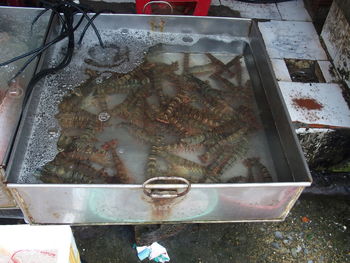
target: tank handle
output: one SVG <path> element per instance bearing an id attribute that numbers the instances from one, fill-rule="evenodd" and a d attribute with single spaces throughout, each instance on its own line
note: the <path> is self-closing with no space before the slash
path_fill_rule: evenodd
<path id="1" fill-rule="evenodd" d="M 148 196 L 154 199 L 168 199 L 180 197 L 185 195 L 189 192 L 191 187 L 191 183 L 187 180 L 185 178 L 172 176 L 170 177 L 154 177 L 147 180 L 143 183 L 143 192 Z M 160 184 L 156 183 L 154 183 L 158 181 L 170 181 L 173 183 L 164 183 Z M 172 182 L 176 181 L 174 182 L 178 181 L 181 183 L 177 184 Z M 179 193 L 179 190 L 183 190 L 181 191 Z"/>
<path id="2" fill-rule="evenodd" d="M 170 7 L 171 13 L 170 13 L 172 16 L 173 12 L 173 8 L 171 4 L 169 2 L 165 1 L 161 1 L 157 0 L 158 1 L 150 1 L 144 5 L 142 13 L 144 14 L 145 13 L 145 9 L 146 9 L 148 5 L 153 4 L 165 4 L 169 6 Z"/>

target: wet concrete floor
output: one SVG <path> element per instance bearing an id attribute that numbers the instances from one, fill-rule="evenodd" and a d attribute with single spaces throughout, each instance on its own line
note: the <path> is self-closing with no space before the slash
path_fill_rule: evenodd
<path id="1" fill-rule="evenodd" d="M 174 236 L 158 242 L 167 248 L 172 263 L 230 263 L 270 262 L 275 263 L 294 262 L 317 263 L 350 262 L 350 198 L 344 198 L 311 196 L 313 197 L 302 196 L 284 222 L 262 223 L 201 224 L 189 224 L 185 229 Z M 87 263 L 117 263 L 139 262 L 135 251 L 132 247 L 135 242 L 134 235 L 134 230 L 132 226 L 94 226 L 92 227 L 73 227 L 75 238 L 83 260 Z"/>

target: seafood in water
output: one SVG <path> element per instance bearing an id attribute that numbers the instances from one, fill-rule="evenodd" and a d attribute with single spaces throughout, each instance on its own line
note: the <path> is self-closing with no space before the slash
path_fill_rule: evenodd
<path id="1" fill-rule="evenodd" d="M 169 123 L 169 118 L 173 115 L 174 111 L 178 106 L 182 104 L 186 104 L 190 102 L 190 98 L 184 92 L 180 92 L 182 93 L 178 93 L 174 98 L 172 98 L 168 106 L 165 110 L 165 111 L 160 114 L 160 116 L 158 116 L 157 120 L 164 123 Z"/>
<path id="2" fill-rule="evenodd" d="M 251 183 L 255 182 L 255 180 L 253 172 L 253 167 L 254 163 L 252 159 L 253 158 L 248 158 L 243 161 L 243 165 L 245 165 L 246 166 L 248 171 L 247 174 L 247 182 Z"/>
<path id="3" fill-rule="evenodd" d="M 199 144 L 189 144 L 181 142 L 176 142 L 178 143 L 168 144 L 159 148 L 162 150 L 170 152 L 194 152 L 200 148 L 202 146 Z"/>
<path id="4" fill-rule="evenodd" d="M 65 129 L 74 128 L 97 127 L 99 125 L 97 116 L 88 112 L 83 110 L 78 110 L 80 111 L 75 111 L 69 112 L 59 113 L 55 116 L 60 124 L 61 128 Z"/>
<path id="5" fill-rule="evenodd" d="M 171 165 L 175 165 L 187 167 L 195 169 L 196 168 L 201 169 L 203 166 L 197 163 L 179 156 L 174 154 L 163 151 L 160 151 L 159 154 L 162 157 Z"/>
<path id="6" fill-rule="evenodd" d="M 156 176 L 157 160 L 157 155 L 159 151 L 157 147 L 158 146 L 153 145 L 151 146 L 151 150 L 150 152 L 147 160 L 147 164 L 146 173 L 148 178 L 152 178 L 152 177 Z"/>
<path id="7" fill-rule="evenodd" d="M 151 81 L 152 87 L 155 91 L 159 99 L 159 101 L 161 105 L 165 105 L 166 103 L 166 98 L 163 89 L 162 85 L 163 79 L 161 75 L 156 74 L 153 72 L 152 71 L 152 76 Z"/>
<path id="8" fill-rule="evenodd" d="M 200 135 L 195 135 L 181 138 L 180 141 L 182 143 L 184 143 L 190 145 L 197 145 L 205 141 L 206 137 L 207 138 L 205 134 L 198 134 Z"/>
<path id="9" fill-rule="evenodd" d="M 222 83 L 227 90 L 230 90 L 235 93 L 238 92 L 239 92 L 239 87 L 234 84 L 227 79 L 221 76 L 220 74 L 215 73 L 210 76 L 210 77 L 219 81 L 222 82 Z"/>
<path id="10" fill-rule="evenodd" d="M 106 176 L 103 170 L 99 171 L 87 164 L 80 162 L 73 162 L 67 159 L 62 159 L 58 161 L 55 159 L 53 162 L 48 164 L 43 168 L 42 175 L 40 178 L 43 182 L 48 183 L 103 183 L 103 177 Z"/>
<path id="11" fill-rule="evenodd" d="M 123 144 L 123 138 L 146 149 L 144 171 L 145 179 L 160 176 L 180 176 L 194 183 L 210 182 L 220 183 L 223 175 L 228 169 L 246 157 L 248 144 L 247 137 L 252 133 L 261 128 L 250 102 L 254 97 L 249 81 L 242 87 L 240 75 L 241 57 L 237 56 L 226 65 L 213 54 L 205 54 L 208 64 L 194 65 L 189 52 L 183 55 L 183 70 L 179 73 L 179 64 L 176 60 L 169 63 L 154 62 L 154 58 L 145 57 L 145 62 L 128 73 L 100 72 L 101 68 L 92 59 L 85 62 L 99 68 L 97 72 L 89 69 L 85 72 L 87 79 L 64 96 L 58 107 L 59 112 L 55 116 L 61 129 L 61 135 L 57 143 L 59 153 L 54 160 L 42 168 L 42 181 L 56 183 L 134 183 L 133 176 L 127 162 L 117 150 L 118 143 Z M 244 163 L 249 171 L 249 177 L 244 179 L 234 175 L 228 182 L 258 181 L 254 177 L 260 176 L 262 181 L 272 180 L 267 169 L 258 159 L 248 158 Z M 124 59 L 121 57 L 113 60 L 119 63 Z M 234 75 L 235 80 L 225 78 Z"/>
<path id="12" fill-rule="evenodd" d="M 80 146 L 82 147 L 77 147 L 74 151 L 68 152 L 61 152 L 61 154 L 65 156 L 67 158 L 79 161 L 90 161 L 106 167 L 111 167 L 113 164 L 112 156 L 106 151 L 102 149 L 97 149 L 93 147 L 89 146 Z"/>
<path id="13" fill-rule="evenodd" d="M 188 129 L 184 123 L 183 123 L 177 118 L 173 116 L 169 117 L 168 117 L 167 121 L 169 121 L 167 122 L 176 128 L 176 129 L 180 134 L 189 135 L 190 133 L 189 129 Z"/>
<path id="14" fill-rule="evenodd" d="M 247 181 L 247 178 L 243 176 L 235 176 L 237 177 L 233 177 L 226 181 L 226 183 L 246 183 L 250 181 Z"/>
<path id="15" fill-rule="evenodd" d="M 207 169 L 204 167 L 192 166 L 192 167 L 177 165 L 175 164 L 170 166 L 171 175 L 174 176 L 179 176 L 184 178 L 188 180 L 193 183 L 198 183 L 204 181 L 205 176 L 207 172 Z"/>
<path id="16" fill-rule="evenodd" d="M 217 154 L 220 149 L 224 146 L 228 144 L 232 144 L 238 141 L 239 140 L 243 140 L 244 137 L 243 137 L 246 132 L 247 131 L 243 128 L 242 128 L 226 137 L 218 141 L 206 152 L 200 156 L 199 157 L 202 162 L 206 163 L 212 156 L 213 155 Z"/>
<path id="17" fill-rule="evenodd" d="M 119 184 L 120 183 L 132 183 L 132 181 L 124 164 L 124 163 L 118 155 L 116 151 L 117 145 L 118 144 L 117 140 L 113 140 L 109 142 L 107 142 L 103 145 L 103 149 L 107 151 L 110 151 L 112 155 L 112 159 L 117 173 L 115 176 L 117 179 Z"/>
<path id="18" fill-rule="evenodd" d="M 192 107 L 183 105 L 181 108 L 176 111 L 175 116 L 179 118 L 179 119 L 183 118 L 190 119 L 188 120 L 199 122 L 209 127 L 216 127 L 220 125 L 220 124 L 221 123 L 214 119 L 215 117 L 208 113 L 206 113 L 202 111 Z"/>
<path id="19" fill-rule="evenodd" d="M 235 147 L 229 147 L 227 146 L 223 148 L 223 152 L 219 156 L 213 163 L 208 166 L 208 170 L 210 171 L 213 176 L 219 176 L 221 175 L 232 166 L 233 162 L 234 163 L 245 155 L 247 151 L 247 141 L 243 141 L 233 146 Z"/>
<path id="20" fill-rule="evenodd" d="M 158 169 L 157 168 L 157 162 L 160 151 L 160 145 L 162 141 L 162 137 L 161 136 L 157 136 L 156 141 L 151 145 L 151 149 L 147 159 L 147 163 L 146 172 L 148 178 L 156 177 Z"/>
<path id="21" fill-rule="evenodd" d="M 183 64 L 183 70 L 184 72 L 188 72 L 189 71 L 190 59 L 190 54 L 188 53 L 184 53 Z"/>
<path id="22" fill-rule="evenodd" d="M 116 79 L 112 77 L 111 78 L 97 85 L 96 86 L 96 94 L 98 95 L 102 94 L 106 95 L 110 95 L 122 93 L 122 94 L 126 93 L 126 94 L 141 87 L 150 83 L 150 80 L 147 78 L 141 80 L 137 79 L 129 79 L 124 82 L 125 83 L 119 84 L 118 84 Z"/>
<path id="23" fill-rule="evenodd" d="M 127 123 L 123 122 L 117 125 L 117 127 L 120 127 L 128 131 L 130 135 L 131 135 L 142 142 L 143 143 L 148 143 L 152 144 L 156 143 L 157 139 L 157 137 L 149 134 L 145 129 L 131 123 Z"/>
<path id="24" fill-rule="evenodd" d="M 197 91 L 205 98 L 213 100 L 222 99 L 225 95 L 225 93 L 221 90 L 215 89 L 211 87 L 209 83 L 198 78 L 190 74 L 187 74 L 185 79 L 197 85 Z"/>
<path id="25" fill-rule="evenodd" d="M 58 108 L 60 113 L 71 112 L 77 109 L 82 102 L 83 98 L 84 97 L 78 96 L 72 92 L 72 93 L 65 97 L 63 101 L 58 105 Z"/>
<path id="26" fill-rule="evenodd" d="M 223 73 L 225 72 L 229 72 L 227 73 L 233 74 L 230 69 L 230 67 L 229 67 L 220 60 L 211 54 L 210 53 L 206 53 L 206 55 L 210 60 L 212 63 L 216 65 L 217 69 L 214 74 L 218 74 L 218 75 Z"/>
<path id="27" fill-rule="evenodd" d="M 272 177 L 267 168 L 264 164 L 261 163 L 260 158 L 256 157 L 252 157 L 252 158 L 245 159 L 243 163 L 248 169 L 248 175 L 249 181 L 254 180 L 252 181 L 263 182 L 271 182 L 273 181 Z"/>
<path id="28" fill-rule="evenodd" d="M 69 149 L 68 147 L 72 144 L 75 139 L 73 136 L 68 136 L 62 133 L 57 143 L 57 150 L 61 152 Z M 73 150 L 72 148 L 71 150 Z"/>
<path id="29" fill-rule="evenodd" d="M 254 165 L 255 165 L 257 169 L 257 173 L 258 173 L 261 178 L 262 176 L 263 181 L 266 182 L 272 182 L 273 180 L 270 173 L 269 172 L 267 168 L 264 164 L 262 164 L 259 158 L 255 158 L 254 161 Z"/>
<path id="30" fill-rule="evenodd" d="M 214 71 L 215 73 L 218 69 L 218 67 L 217 65 L 213 63 L 203 65 L 195 66 L 188 68 L 188 72 L 191 74 L 196 75 L 206 74 L 210 73 Z"/>
<path id="31" fill-rule="evenodd" d="M 227 170 L 239 159 L 243 157 L 246 153 L 248 149 L 247 148 L 247 143 L 245 140 L 237 145 L 236 144 L 232 150 L 232 154 L 228 154 L 225 160 L 221 165 L 218 170 L 218 174 L 222 174 Z"/>
<path id="32" fill-rule="evenodd" d="M 241 105 L 237 108 L 237 112 L 240 116 L 240 119 L 247 124 L 244 126 L 251 132 L 261 129 L 261 125 L 258 121 L 252 109 L 246 106 L 242 105 Z"/>
<path id="33" fill-rule="evenodd" d="M 226 64 L 226 68 L 231 69 L 232 67 L 234 68 L 229 75 L 232 77 L 236 75 L 239 77 L 237 78 L 241 78 L 241 66 L 240 61 L 242 57 L 242 55 L 238 55 Z"/>

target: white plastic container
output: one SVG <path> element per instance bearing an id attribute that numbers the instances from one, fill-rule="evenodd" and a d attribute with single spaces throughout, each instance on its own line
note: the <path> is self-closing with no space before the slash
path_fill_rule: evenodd
<path id="1" fill-rule="evenodd" d="M 2 225 L 0 228 L 0 263 L 76 263 L 80 263 L 80 258 L 70 226 L 41 226 L 19 225 Z"/>

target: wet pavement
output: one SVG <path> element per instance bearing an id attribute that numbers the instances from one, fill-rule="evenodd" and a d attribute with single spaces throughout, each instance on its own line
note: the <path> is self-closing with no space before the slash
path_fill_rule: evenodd
<path id="1" fill-rule="evenodd" d="M 350 262 L 350 198 L 346 198 L 311 196 L 302 196 L 284 222 L 262 223 L 203 224 L 190 224 L 175 236 L 163 240 L 159 243 L 167 248 L 172 263 L 207 263 L 229 263 L 269 262 L 273 263 L 296 262 L 315 263 L 342 262 Z M 73 227 L 75 237 L 82 259 L 87 263 L 96 263 L 139 262 L 135 251 L 132 247 L 135 242 L 133 226 L 95 226 L 93 227 Z"/>

